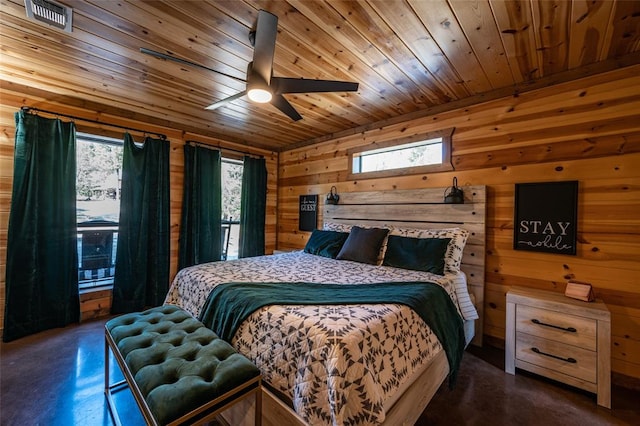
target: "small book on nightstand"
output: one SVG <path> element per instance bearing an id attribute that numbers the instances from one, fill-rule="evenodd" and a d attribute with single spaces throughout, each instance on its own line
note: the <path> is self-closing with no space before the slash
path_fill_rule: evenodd
<path id="1" fill-rule="evenodd" d="M 574 280 L 569 280 L 566 287 L 565 292 L 565 296 L 579 300 L 587 302 L 591 302 L 595 300 L 595 296 L 594 292 L 590 283 Z"/>

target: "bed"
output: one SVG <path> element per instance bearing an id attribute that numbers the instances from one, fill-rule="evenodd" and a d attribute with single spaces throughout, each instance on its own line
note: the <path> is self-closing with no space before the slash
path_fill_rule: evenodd
<path id="1" fill-rule="evenodd" d="M 318 424 L 413 424 L 450 371 L 450 363 L 440 341 L 421 316 L 405 305 L 396 303 L 371 303 L 340 305 L 270 305 L 259 308 L 234 330 L 231 340 L 233 346 L 257 364 L 263 374 L 264 388 L 263 420 L 265 424 L 291 425 Z M 449 256 L 455 240 L 457 266 L 447 260 L 443 270 L 436 273 L 380 264 L 385 248 L 377 262 L 369 264 L 347 258 L 335 259 L 310 250 L 200 265 L 184 269 L 177 274 L 165 302 L 178 305 L 197 317 L 202 316 L 213 288 L 221 288 L 227 283 L 326 283 L 363 286 L 378 283 L 399 283 L 433 282 L 450 298 L 459 317 L 464 319 L 465 343 L 480 343 L 481 333 L 475 332 L 479 327 L 484 279 L 484 187 L 465 187 L 466 204 L 451 205 L 441 204 L 443 189 L 432 189 L 342 194 L 342 204 L 327 206 L 323 209 L 324 230 L 311 235 L 351 235 L 363 229 L 389 229 L 384 244 L 418 239 L 450 237 L 446 250 Z M 227 421 L 232 424 L 242 424 L 251 417 L 246 406 L 228 414 Z"/>

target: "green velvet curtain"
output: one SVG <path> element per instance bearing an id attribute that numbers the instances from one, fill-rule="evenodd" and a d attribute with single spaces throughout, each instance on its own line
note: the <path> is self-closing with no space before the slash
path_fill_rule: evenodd
<path id="1" fill-rule="evenodd" d="M 222 252 L 221 216 L 222 212 L 221 167 L 221 158 L 220 151 L 198 146 L 192 146 L 187 143 L 184 147 L 184 186 L 179 251 L 179 269 L 192 265 L 220 260 Z"/>
<path id="2" fill-rule="evenodd" d="M 252 158 L 246 155 L 244 158 L 241 203 L 241 210 L 239 242 L 239 258 L 258 256 L 264 254 L 265 244 L 265 223 L 266 205 L 267 177 L 266 162 L 264 158 Z"/>
<path id="3" fill-rule="evenodd" d="M 120 213 L 112 308 L 112 313 L 124 313 L 142 310 L 147 307 L 161 305 L 164 301 L 169 285 L 170 240 L 169 169 L 169 141 L 146 137 L 142 147 L 136 145 L 131 135 L 126 134 L 124 139 Z"/>
<path id="4" fill-rule="evenodd" d="M 79 321 L 78 266 L 75 189 L 76 171 L 75 142 L 75 127 L 73 123 L 64 123 L 58 119 L 47 119 L 21 111 L 15 114 L 16 123 L 13 188 L 8 230 L 6 274 L 6 302 L 3 341 L 10 341 L 33 333 Z"/>

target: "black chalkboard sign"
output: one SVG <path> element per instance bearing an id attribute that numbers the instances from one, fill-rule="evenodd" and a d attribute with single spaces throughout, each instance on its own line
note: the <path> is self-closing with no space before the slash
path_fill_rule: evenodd
<path id="1" fill-rule="evenodd" d="M 577 213 L 578 181 L 565 181 L 561 182 L 531 183 L 515 184 L 514 232 L 513 247 L 517 250 L 524 250 L 575 255 L 577 238 Z"/>
<path id="2" fill-rule="evenodd" d="M 306 231 L 314 231 L 317 227 L 317 215 L 318 195 L 300 195 L 299 206 L 299 230 Z"/>

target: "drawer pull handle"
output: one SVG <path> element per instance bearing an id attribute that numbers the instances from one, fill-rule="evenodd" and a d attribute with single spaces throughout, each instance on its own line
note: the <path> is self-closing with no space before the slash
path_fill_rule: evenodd
<path id="1" fill-rule="evenodd" d="M 542 355 L 557 359 L 563 361 L 574 364 L 577 363 L 577 360 L 573 358 L 569 357 L 570 358 L 565 358 L 551 354 L 540 351 L 537 347 L 532 347 L 531 350 L 536 353 Z"/>
<path id="2" fill-rule="evenodd" d="M 532 319 L 531 322 L 538 325 L 554 328 L 570 332 L 577 332 L 577 330 L 573 327 L 563 327 L 551 324 L 545 323 L 542 322 L 536 319 Z"/>

